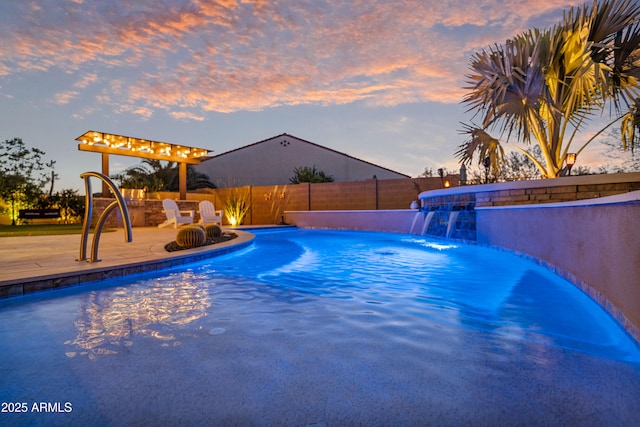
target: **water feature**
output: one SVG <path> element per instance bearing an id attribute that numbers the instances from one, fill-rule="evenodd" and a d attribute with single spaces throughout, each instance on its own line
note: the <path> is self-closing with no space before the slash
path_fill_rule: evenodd
<path id="1" fill-rule="evenodd" d="M 422 211 L 417 211 L 413 219 L 409 230 L 409 234 L 415 234 L 414 229 L 415 231 L 415 226 L 419 218 L 424 215 L 423 214 Z"/>
<path id="2" fill-rule="evenodd" d="M 0 301 L 0 391 L 3 402 L 25 402 L 30 410 L 25 413 L 0 413 L 2 425 L 101 424 L 372 425 L 459 424 L 633 425 L 640 416 L 636 398 L 640 393 L 640 348 L 600 306 L 571 284 L 537 264 L 502 251 L 402 234 L 344 231 L 296 230 L 259 233 L 253 246 L 185 268 Z M 59 412 L 45 413 L 31 411 L 35 402 L 59 403 Z"/>
<path id="3" fill-rule="evenodd" d="M 420 211 L 416 213 L 413 219 L 408 234 L 415 235 L 419 219 L 423 219 L 420 236 L 423 236 L 427 234 L 430 225 L 437 211 L 427 211 L 429 212 Z M 442 230 L 443 236 L 441 237 L 451 238 L 456 228 L 456 224 L 460 213 L 459 211 L 451 211 L 447 212 L 439 212 L 440 215 L 446 215 L 445 227 L 446 225 L 446 231 Z"/>
<path id="4" fill-rule="evenodd" d="M 431 211 L 426 214 L 420 236 L 424 236 L 429 228 L 429 226 L 432 220 L 435 213 L 434 211 Z"/>
<path id="5" fill-rule="evenodd" d="M 413 235 L 418 233 L 415 232 L 418 221 L 421 217 L 423 220 L 421 230 L 419 234 L 420 236 L 424 236 L 427 232 L 430 224 L 434 216 L 435 212 L 433 211 L 426 212 L 422 211 L 418 211 L 415 216 L 410 227 L 409 234 Z"/>
<path id="6" fill-rule="evenodd" d="M 459 216 L 460 212 L 458 211 L 451 211 L 449 214 L 447 225 L 446 238 L 451 237 L 452 233 L 455 229 L 455 226 Z"/>

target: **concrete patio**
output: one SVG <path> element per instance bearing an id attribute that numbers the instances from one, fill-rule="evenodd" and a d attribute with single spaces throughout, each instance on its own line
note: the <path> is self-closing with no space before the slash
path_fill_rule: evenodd
<path id="1" fill-rule="evenodd" d="M 9 237 L 0 239 L 0 298 L 4 298 L 44 290 L 76 285 L 88 282 L 98 281 L 130 274 L 167 268 L 193 262 L 243 247 L 251 243 L 254 235 L 240 230 L 230 230 L 239 236 L 230 241 L 188 250 L 173 252 L 166 252 L 163 246 L 175 240 L 176 230 L 172 228 L 134 227 L 132 235 L 134 240 L 129 243 L 125 241 L 123 228 L 104 233 L 100 236 L 98 251 L 100 262 L 76 261 L 80 254 L 81 235 L 71 235 Z M 87 246 L 87 254 L 90 254 L 94 235 L 90 233 Z"/>

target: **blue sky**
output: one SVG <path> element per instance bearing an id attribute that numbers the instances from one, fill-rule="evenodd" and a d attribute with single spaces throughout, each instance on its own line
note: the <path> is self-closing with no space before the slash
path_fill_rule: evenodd
<path id="1" fill-rule="evenodd" d="M 0 141 L 20 136 L 27 145 L 46 150 L 47 158 L 56 160 L 57 188 L 83 189 L 80 173 L 102 168 L 99 154 L 78 151 L 75 139 L 89 129 L 204 148 L 218 154 L 285 132 L 414 177 L 426 168 L 459 168 L 453 154 L 463 141 L 459 122 L 471 120 L 461 104 L 470 56 L 475 52 L 532 27 L 548 27 L 560 21 L 564 9 L 583 3 L 579 1 L 541 0 L 410 1 L 366 0 L 343 1 L 321 0 L 289 1 L 123 0 L 51 0 L 47 1 L 11 0 L 0 2 Z M 111 174 L 138 163 L 139 159 L 111 155 Z"/>

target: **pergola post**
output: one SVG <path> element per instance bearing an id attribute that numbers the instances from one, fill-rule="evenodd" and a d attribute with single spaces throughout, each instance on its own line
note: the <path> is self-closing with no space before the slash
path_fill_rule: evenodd
<path id="1" fill-rule="evenodd" d="M 109 154 L 105 153 L 102 153 L 102 172 L 105 176 L 109 177 Z M 106 198 L 109 197 L 109 188 L 108 184 L 104 181 L 102 181 L 102 197 Z"/>
<path id="2" fill-rule="evenodd" d="M 187 186 L 187 164 L 183 162 L 179 162 L 179 188 L 180 200 L 186 200 Z"/>

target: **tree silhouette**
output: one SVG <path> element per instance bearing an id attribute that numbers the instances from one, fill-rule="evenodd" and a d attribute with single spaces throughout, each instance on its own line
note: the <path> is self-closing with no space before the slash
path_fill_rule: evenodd
<path id="1" fill-rule="evenodd" d="M 42 194 L 42 189 L 56 174 L 49 175 L 49 170 L 53 169 L 55 162 L 42 163 L 45 152 L 37 148 L 27 148 L 24 142 L 19 137 L 9 140 L 5 140 L 0 147 L 0 198 L 10 203 L 12 225 L 16 225 L 16 208 L 22 207 L 29 207 L 37 203 Z"/>
<path id="2" fill-rule="evenodd" d="M 334 180 L 332 176 L 326 174 L 322 171 L 318 171 L 315 165 L 312 167 L 305 166 L 303 167 L 298 167 L 294 168 L 294 176 L 289 179 L 292 184 L 296 184 L 304 182 L 316 183 L 329 182 L 333 182 Z"/>
<path id="3" fill-rule="evenodd" d="M 175 162 L 165 162 L 153 159 L 143 159 L 141 164 L 130 167 L 125 172 L 114 176 L 122 188 L 147 188 L 150 192 L 161 191 L 179 191 L 179 165 Z M 187 165 L 187 190 L 192 190 L 200 188 L 215 188 L 215 186 L 210 180 L 208 175 L 195 170 L 191 165 Z"/>

